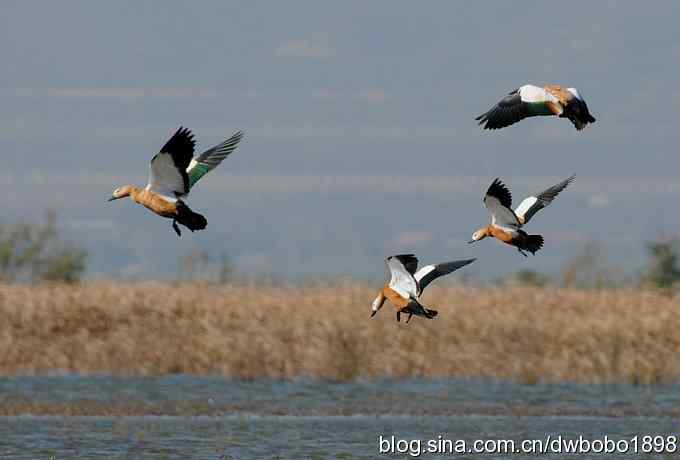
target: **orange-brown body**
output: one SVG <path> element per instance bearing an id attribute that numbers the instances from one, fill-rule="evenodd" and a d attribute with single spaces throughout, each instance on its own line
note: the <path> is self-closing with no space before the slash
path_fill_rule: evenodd
<path id="1" fill-rule="evenodd" d="M 177 218 L 179 214 L 178 212 L 176 203 L 170 202 L 152 191 L 135 187 L 131 190 L 130 195 L 131 199 L 135 202 L 142 205 L 156 214 L 163 217 L 170 218 Z"/>
<path id="2" fill-rule="evenodd" d="M 135 203 L 142 205 L 159 216 L 163 217 L 176 219 L 179 215 L 178 202 L 171 202 L 156 193 L 152 191 L 135 186 L 130 185 L 126 185 L 114 190 L 112 199 L 117 199 L 124 198 L 129 196 Z"/>
<path id="3" fill-rule="evenodd" d="M 400 315 L 403 313 L 408 315 L 407 324 L 412 315 L 421 316 L 432 320 L 439 313 L 435 310 L 423 307 L 416 299 L 407 299 L 401 296 L 386 283 L 379 292 L 377 298 L 373 301 L 372 308 L 373 312 L 371 316 L 374 316 L 387 299 L 394 305 L 397 310 L 397 321 L 400 321 Z"/>
<path id="4" fill-rule="evenodd" d="M 514 236 L 500 228 L 493 225 L 490 225 L 485 228 L 489 235 L 507 244 L 511 245 L 516 246 L 515 241 L 519 235 Z"/>
<path id="5" fill-rule="evenodd" d="M 547 85 L 543 88 L 547 91 L 556 98 L 557 98 L 559 102 L 548 101 L 545 103 L 549 110 L 555 115 L 559 116 L 563 114 L 566 107 L 573 98 L 573 94 L 568 91 L 560 85 Z"/>
<path id="6" fill-rule="evenodd" d="M 410 303 L 410 299 L 406 299 L 404 298 L 386 284 L 385 284 L 382 291 L 383 296 L 388 300 L 400 311 L 407 309 Z"/>
<path id="7" fill-rule="evenodd" d="M 179 237 L 182 234 L 177 226 L 178 223 L 187 227 L 192 231 L 203 230 L 207 225 L 207 221 L 204 216 L 194 212 L 183 202 L 179 199 L 174 202 L 170 201 L 159 194 L 150 190 L 144 189 L 135 186 L 128 185 L 115 189 L 109 201 L 124 198 L 129 196 L 134 202 L 142 205 L 154 213 L 162 217 L 173 219 L 173 228 Z"/>
<path id="8" fill-rule="evenodd" d="M 513 235 L 498 227 L 491 224 L 477 231 L 476 233 L 480 234 L 481 239 L 487 237 L 492 237 L 501 241 L 509 245 L 517 247 L 522 247 L 523 240 L 525 235 L 523 232 L 519 232 Z"/>
<path id="9" fill-rule="evenodd" d="M 573 98 L 573 94 L 561 86 L 559 85 L 545 85 L 545 90 L 546 90 L 555 97 L 557 98 L 562 106 L 566 106 Z"/>
<path id="10" fill-rule="evenodd" d="M 475 232 L 476 240 L 480 240 L 487 237 L 492 237 L 512 246 L 519 248 L 521 250 L 527 250 L 534 253 L 542 247 L 543 243 L 543 238 L 539 235 L 529 235 L 525 232 L 519 229 L 514 235 L 494 225 L 491 224 Z"/>
<path id="11" fill-rule="evenodd" d="M 544 88 L 545 90 L 557 98 L 558 102 L 547 101 L 545 104 L 552 113 L 558 116 L 562 116 L 565 109 L 574 98 L 574 95 L 561 86 L 559 85 L 545 85 Z"/>

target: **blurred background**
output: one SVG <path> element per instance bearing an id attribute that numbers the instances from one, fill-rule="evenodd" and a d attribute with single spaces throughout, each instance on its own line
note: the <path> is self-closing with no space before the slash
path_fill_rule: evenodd
<path id="1" fill-rule="evenodd" d="M 680 224 L 680 214 L 674 211 L 680 191 L 677 113 L 680 103 L 680 30 L 677 26 L 678 3 L 573 2 L 561 9 L 541 2 L 506 3 L 410 2 L 199 2 L 61 2 L 3 1 L 0 16 L 0 147 L 4 164 L 0 173 L 1 221 L 7 249 L 7 237 L 21 222 L 44 227 L 49 219 L 59 241 L 78 253 L 68 260 L 84 278 L 177 278 L 186 268 L 187 257 L 215 272 L 292 279 L 346 276 L 375 280 L 383 277 L 382 258 L 393 253 L 415 251 L 425 262 L 477 256 L 480 260 L 466 271 L 468 277 L 490 281 L 524 269 L 561 281 L 576 256 L 587 255 L 616 281 L 640 277 L 648 270 L 649 241 L 673 242 Z M 247 133 L 237 152 L 193 190 L 189 205 L 209 218 L 207 230 L 177 238 L 169 223 L 128 202 L 105 203 L 112 190 L 123 183 L 145 184 L 149 160 L 180 124 L 194 130 L 201 152 L 241 129 Z M 489 220 L 480 198 L 493 177 L 501 176 L 518 200 L 574 173 L 578 180 L 532 223 L 529 231 L 546 235 L 546 246 L 537 256 L 526 259 L 496 241 L 465 245 L 474 230 Z M 566 120 L 533 119 L 497 132 L 482 131 L 473 120 L 510 91 L 525 83 L 556 83 L 578 87 L 598 122 L 579 133 Z"/>
<path id="2" fill-rule="evenodd" d="M 543 439 L 547 436 L 629 439 L 632 433 L 668 436 L 680 420 L 680 232 L 680 133 L 676 115 L 680 106 L 680 2 L 543 2 L 361 1 L 37 1 L 0 0 L 0 351 L 0 458 L 376 458 L 378 435 L 394 433 L 405 439 L 428 439 L 442 432 L 452 439 Z M 128 201 L 106 202 L 114 188 L 124 184 L 146 185 L 149 160 L 181 124 L 195 132 L 199 153 L 243 129 L 247 135 L 234 154 L 193 190 L 188 205 L 208 218 L 207 230 L 177 237 L 169 222 Z M 578 179 L 530 223 L 528 231 L 545 235 L 545 248 L 528 259 L 495 240 L 466 245 L 473 232 L 490 221 L 481 199 L 492 179 L 501 177 L 518 201 L 575 173 Z M 422 302 L 440 311 L 437 321 L 396 322 L 391 305 L 369 320 L 370 304 L 384 275 L 384 256 L 414 251 L 424 263 L 476 257 L 477 262 L 428 288 Z M 598 121 L 580 133 L 566 120 L 535 118 L 496 132 L 483 131 L 474 120 L 509 92 L 526 83 L 577 86 Z"/>

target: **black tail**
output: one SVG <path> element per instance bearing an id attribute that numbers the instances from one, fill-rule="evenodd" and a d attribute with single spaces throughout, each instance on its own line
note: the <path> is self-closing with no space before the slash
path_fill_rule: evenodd
<path id="1" fill-rule="evenodd" d="M 438 315 L 438 311 L 436 310 L 431 309 L 423 308 L 425 312 L 425 316 L 430 319 L 432 319 Z"/>
<path id="2" fill-rule="evenodd" d="M 177 201 L 177 216 L 176 221 L 188 228 L 192 231 L 201 230 L 205 229 L 207 225 L 207 221 L 205 217 L 199 214 L 194 212 L 182 201 Z"/>
<path id="3" fill-rule="evenodd" d="M 438 315 L 438 311 L 431 309 L 426 308 L 416 301 L 414 299 L 411 303 L 409 312 L 415 315 L 424 317 L 430 319 L 432 319 Z"/>
<path id="4" fill-rule="evenodd" d="M 585 101 L 581 101 L 582 105 L 581 111 L 583 114 L 584 121 L 588 123 L 594 123 L 596 120 L 591 114 Z"/>
<path id="5" fill-rule="evenodd" d="M 520 249 L 525 250 L 534 254 L 543 247 L 544 241 L 543 237 L 540 235 L 526 235 L 523 243 Z"/>
<path id="6" fill-rule="evenodd" d="M 573 123 L 577 130 L 582 130 L 587 124 L 596 122 L 596 120 L 589 112 L 587 105 L 584 100 L 574 99 L 571 103 L 567 105 L 564 112 L 561 116 L 568 118 Z"/>

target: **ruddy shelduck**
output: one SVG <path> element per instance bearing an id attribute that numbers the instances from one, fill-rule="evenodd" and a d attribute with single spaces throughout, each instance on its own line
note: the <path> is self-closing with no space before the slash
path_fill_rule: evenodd
<path id="1" fill-rule="evenodd" d="M 399 322 L 402 313 L 408 313 L 407 324 L 413 315 L 421 316 L 425 318 L 432 319 L 439 313 L 435 310 L 425 307 L 418 301 L 425 288 L 435 279 L 448 274 L 475 261 L 477 259 L 467 259 L 426 266 L 417 271 L 418 259 L 414 254 L 403 254 L 387 257 L 386 266 L 391 278 L 383 287 L 373 302 L 371 317 L 375 316 L 387 299 L 397 308 L 396 318 Z"/>
<path id="2" fill-rule="evenodd" d="M 484 125 L 484 129 L 500 129 L 518 122 L 528 117 L 539 116 L 557 116 L 561 118 L 568 118 L 574 125 L 576 129 L 580 131 L 589 123 L 593 123 L 597 120 L 590 114 L 586 103 L 576 88 L 567 88 L 557 85 L 547 85 L 543 87 L 531 85 L 524 85 L 510 93 L 487 112 L 476 118 L 480 125 Z"/>
<path id="3" fill-rule="evenodd" d="M 514 211 L 511 209 L 512 197 L 508 188 L 497 177 L 492 183 L 484 196 L 483 201 L 492 218 L 491 224 L 474 232 L 472 240 L 467 243 L 473 243 L 488 237 L 493 237 L 505 243 L 516 247 L 520 253 L 526 257 L 525 250 L 534 254 L 543 247 L 544 240 L 541 235 L 530 235 L 523 231 L 522 227 L 530 221 L 534 214 L 550 204 L 560 192 L 566 188 L 576 177 L 572 176 L 536 195 L 525 198 Z"/>
<path id="4" fill-rule="evenodd" d="M 208 225 L 205 217 L 192 211 L 182 199 L 187 196 L 198 180 L 221 163 L 226 157 L 234 151 L 244 135 L 240 130 L 223 142 L 207 150 L 198 157 L 193 158 L 195 143 L 194 136 L 188 129 L 180 127 L 177 131 L 151 160 L 148 184 L 143 188 L 127 185 L 115 189 L 109 201 L 129 197 L 135 202 L 144 206 L 159 216 L 172 219 L 172 226 L 179 237 L 181 234 L 178 223 L 194 231 L 203 229 Z"/>

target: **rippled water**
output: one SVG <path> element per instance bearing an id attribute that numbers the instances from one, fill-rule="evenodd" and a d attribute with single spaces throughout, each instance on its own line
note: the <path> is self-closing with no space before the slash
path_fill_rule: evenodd
<path id="1" fill-rule="evenodd" d="M 384 381 L 346 384 L 323 383 L 303 380 L 295 382 L 261 381 L 246 382 L 212 378 L 181 376 L 162 378 L 67 377 L 0 378 L 0 406 L 7 415 L 0 418 L 0 458 L 34 459 L 105 458 L 200 458 L 211 459 L 284 458 L 353 459 L 378 457 L 379 435 L 424 441 L 442 436 L 447 439 L 544 439 L 546 435 L 595 439 L 604 435 L 619 439 L 645 434 L 680 435 L 680 386 L 576 385 L 522 385 L 479 381 L 435 380 Z M 81 405 L 91 412 L 116 415 L 73 416 L 53 415 L 22 415 L 23 412 L 59 414 L 63 412 L 76 413 Z M 140 415 L 145 411 L 171 415 Z M 423 458 L 451 458 L 425 454 Z M 390 458 L 411 458 L 407 453 Z"/>

